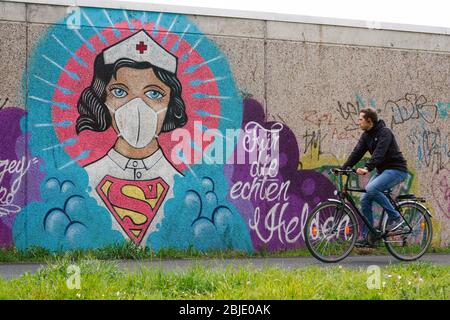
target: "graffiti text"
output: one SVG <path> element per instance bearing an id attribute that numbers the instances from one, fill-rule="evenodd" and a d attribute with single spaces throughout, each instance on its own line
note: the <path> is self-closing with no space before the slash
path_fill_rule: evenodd
<path id="1" fill-rule="evenodd" d="M 5 215 L 12 213 L 16 213 L 20 211 L 20 207 L 14 204 L 14 199 L 15 195 L 19 189 L 23 179 L 33 163 L 37 163 L 37 158 L 33 158 L 32 160 L 27 160 L 24 156 L 18 160 L 0 160 L 0 216 Z M 7 175 L 11 175 L 14 179 L 11 184 L 10 188 L 3 186 L 2 183 Z"/>

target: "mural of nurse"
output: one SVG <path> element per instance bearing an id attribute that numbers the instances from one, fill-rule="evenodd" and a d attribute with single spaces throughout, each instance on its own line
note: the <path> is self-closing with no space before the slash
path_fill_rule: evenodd
<path id="1" fill-rule="evenodd" d="M 184 102 L 181 96 L 182 85 L 176 76 L 177 58 L 167 51 L 152 39 L 146 31 L 142 30 L 103 50 L 96 58 L 94 64 L 94 75 L 91 85 L 82 92 L 77 105 L 79 115 L 76 125 L 77 135 L 84 130 L 102 132 L 112 126 L 117 134 L 117 139 L 114 145 L 105 156 L 85 167 L 89 177 L 89 182 L 92 188 L 91 194 L 102 205 L 106 206 L 114 218 L 113 227 L 138 244 L 145 244 L 147 236 L 156 229 L 158 224 L 164 216 L 163 209 L 165 201 L 173 196 L 174 177 L 180 174 L 165 157 L 158 142 L 158 135 L 162 132 L 167 132 L 183 126 L 187 121 Z"/>

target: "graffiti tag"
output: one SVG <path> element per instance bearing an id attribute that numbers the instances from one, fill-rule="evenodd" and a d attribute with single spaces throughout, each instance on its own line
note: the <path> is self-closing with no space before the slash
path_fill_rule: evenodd
<path id="1" fill-rule="evenodd" d="M 418 159 L 419 162 L 430 168 L 434 171 L 438 172 L 447 166 L 450 158 L 449 142 L 448 144 L 449 135 L 442 134 L 440 128 L 432 129 L 425 129 L 413 129 L 411 133 L 408 137 L 410 143 L 417 147 Z"/>
<path id="2" fill-rule="evenodd" d="M 320 113 L 316 110 L 312 110 L 310 111 L 306 111 L 305 114 L 304 120 L 313 124 L 320 127 L 323 124 L 327 126 L 335 125 L 337 124 L 336 119 L 334 119 L 332 114 L 328 112 L 322 113 Z"/>
<path id="3" fill-rule="evenodd" d="M 304 153 L 307 154 L 308 150 L 313 151 L 313 150 L 317 150 L 318 152 L 317 157 L 319 158 L 320 156 L 323 152 L 322 147 L 322 143 L 325 138 L 328 135 L 326 134 L 322 136 L 321 130 L 309 132 L 308 133 L 308 129 L 305 134 L 303 136 L 305 148 L 304 149 Z"/>
<path id="4" fill-rule="evenodd" d="M 351 124 L 345 126 L 345 130 L 349 131 L 358 129 L 359 128 L 357 120 L 358 120 L 360 108 L 360 105 L 358 101 L 354 104 L 355 103 L 349 102 L 345 103 L 345 104 L 338 101 L 338 106 L 337 110 L 340 116 L 345 120 L 350 120 Z"/>
<path id="5" fill-rule="evenodd" d="M 340 130 L 338 128 L 334 128 L 331 134 L 331 139 L 332 141 L 341 140 L 359 139 L 360 135 L 360 133 L 356 131 L 352 131 Z"/>
<path id="6" fill-rule="evenodd" d="M 447 208 L 447 213 L 450 213 L 450 180 L 448 176 L 444 175 L 443 175 L 440 180 L 439 184 L 442 193 L 446 202 Z"/>
<path id="7" fill-rule="evenodd" d="M 427 98 L 423 95 L 418 96 L 414 94 L 407 93 L 404 98 L 397 100 L 391 100 L 387 101 L 385 105 L 385 109 L 392 111 L 391 124 L 391 129 L 393 125 L 402 124 L 410 120 L 415 119 L 422 119 L 428 123 L 434 123 L 436 119 L 438 109 L 436 105 L 431 104 L 427 104 Z"/>
<path id="8" fill-rule="evenodd" d="M 8 101 L 8 97 L 4 97 L 6 98 L 0 98 L 0 111 L 4 106 L 5 108 L 5 106 Z"/>
<path id="9" fill-rule="evenodd" d="M 434 180 L 433 190 L 433 194 L 435 201 L 444 214 L 448 217 L 450 217 L 450 170 L 444 169 L 438 174 L 436 176 Z"/>

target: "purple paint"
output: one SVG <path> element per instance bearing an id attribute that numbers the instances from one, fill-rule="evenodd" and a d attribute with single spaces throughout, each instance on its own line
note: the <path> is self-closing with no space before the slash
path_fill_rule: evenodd
<path id="1" fill-rule="evenodd" d="M 316 189 L 315 181 L 313 179 L 309 178 L 307 179 L 305 179 L 302 183 L 302 190 L 303 194 L 309 196 L 313 194 Z"/>
<path id="2" fill-rule="evenodd" d="M 0 148 L 0 247 L 9 247 L 13 245 L 12 232 L 12 226 L 18 212 L 30 201 L 39 200 L 39 183 L 43 176 L 39 171 L 39 163 L 37 159 L 33 162 L 33 158 L 27 153 L 27 145 L 28 137 L 21 132 L 20 125 L 21 118 L 25 115 L 25 111 L 19 108 L 8 108 L 0 110 L 0 135 L 1 139 Z M 5 168 L 14 168 L 9 171 Z M 9 195 L 9 200 L 6 199 Z"/>
<path id="3" fill-rule="evenodd" d="M 229 200 L 238 208 L 247 224 L 250 232 L 253 244 L 255 250 L 267 250 L 272 251 L 295 248 L 304 245 L 303 228 L 308 214 L 318 203 L 334 196 L 335 186 L 323 175 L 312 170 L 298 170 L 299 158 L 299 147 L 295 135 L 285 124 L 279 135 L 279 172 L 271 178 L 276 181 L 278 186 L 285 186 L 280 198 L 274 199 L 266 198 L 264 199 L 253 195 L 251 199 L 245 199 L 241 197 L 231 196 L 233 185 L 238 191 L 241 183 L 247 183 L 247 186 L 251 186 L 254 179 L 250 174 L 251 168 L 251 163 L 227 165 L 225 169 L 225 174 L 230 184 Z M 266 129 L 271 129 L 275 122 L 265 122 L 263 107 L 256 101 L 252 99 L 244 99 L 243 129 L 250 122 L 256 122 Z M 242 138 L 238 142 L 238 148 L 242 146 Z"/>

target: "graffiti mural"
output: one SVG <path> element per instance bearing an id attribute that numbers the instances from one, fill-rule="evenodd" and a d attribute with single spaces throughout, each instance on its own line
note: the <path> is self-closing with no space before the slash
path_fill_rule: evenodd
<path id="1" fill-rule="evenodd" d="M 20 140 L 25 150 L 13 154 L 10 147 L 2 151 L 2 228 L 8 228 L 8 232 L 2 232 L 2 244 L 14 245 L 20 249 L 40 246 L 54 251 L 98 247 L 130 241 L 157 250 L 164 248 L 231 249 L 249 252 L 262 249 L 275 250 L 303 246 L 302 229 L 310 209 L 325 198 L 333 195 L 334 187 L 324 176 L 311 170 L 298 171 L 299 148 L 295 137 L 288 127 L 278 122 L 266 122 L 263 107 L 255 100 L 241 97 L 224 54 L 186 17 L 173 14 L 82 8 L 80 12 L 81 25 L 73 28 L 71 17 L 67 17 L 58 25 L 50 26 L 32 49 L 28 73 L 27 112 L 17 111 L 13 130 L 6 128 L 8 140 L 4 145 L 11 145 Z M 26 185 L 31 191 L 22 199 L 18 197 L 22 179 L 26 179 L 32 170 L 39 170 Z M 2 110 L 2 116 L 11 117 L 11 111 Z"/>
<path id="2" fill-rule="evenodd" d="M 315 206 L 328 198 L 335 198 L 336 187 L 327 175 L 327 169 L 342 164 L 349 148 L 360 135 L 356 121 L 360 108 L 368 104 L 376 108 L 375 98 L 366 101 L 360 96 L 333 100 L 329 109 L 300 110 L 303 117 L 300 135 L 280 117 L 271 120 L 261 101 L 242 95 L 225 54 L 187 16 L 167 13 L 88 8 L 80 8 L 78 25 L 71 15 L 47 27 L 30 50 L 27 69 L 22 78 L 27 110 L 8 106 L 8 97 L 0 97 L 0 121 L 5 124 L 0 130 L 0 246 L 14 246 L 21 250 L 37 246 L 54 251 L 95 248 L 128 242 L 159 251 L 166 248 L 208 250 L 273 251 L 297 248 L 304 245 L 303 229 L 308 215 Z M 423 165 L 441 173 L 433 186 L 434 198 L 441 203 L 439 210 L 448 210 L 448 133 L 430 128 L 416 126 L 417 132 L 411 132 L 409 142 L 423 151 Z M 421 120 L 428 126 L 446 117 L 447 104 L 434 108 L 423 96 L 408 95 L 403 99 L 389 99 L 384 108 L 393 127 Z M 417 188 L 416 172 L 412 170 L 408 179 L 395 192 L 408 192 Z M 368 176 L 355 182 L 362 187 Z"/>

